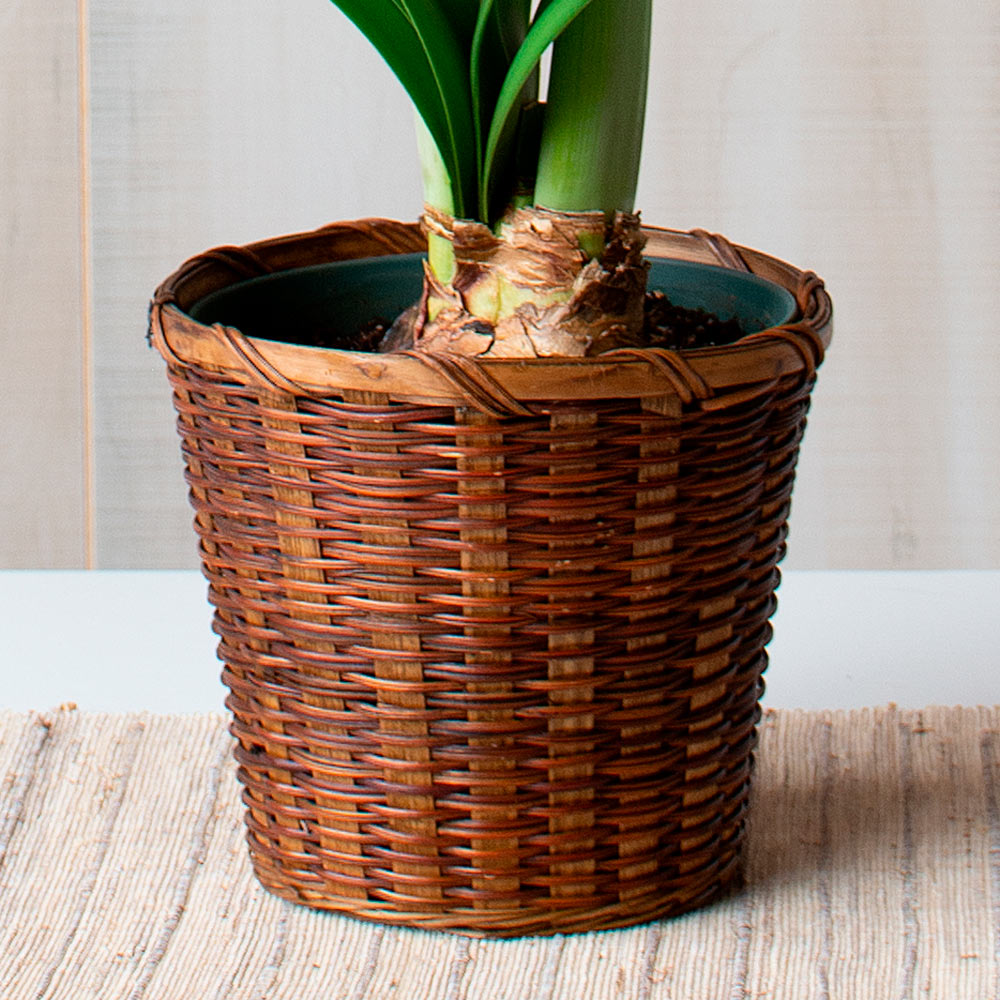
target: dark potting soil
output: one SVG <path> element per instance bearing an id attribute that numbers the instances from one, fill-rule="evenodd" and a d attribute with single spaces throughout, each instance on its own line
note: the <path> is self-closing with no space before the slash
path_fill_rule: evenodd
<path id="1" fill-rule="evenodd" d="M 645 322 L 642 346 L 678 350 L 686 350 L 728 344 L 739 339 L 745 334 L 736 318 L 722 320 L 713 313 L 698 309 L 689 309 L 673 304 L 663 292 L 653 291 L 646 294 L 645 305 Z M 331 343 L 329 336 L 317 331 L 315 337 L 304 337 L 299 340 L 312 346 L 323 346 L 374 353 L 392 321 L 380 318 L 372 320 L 352 336 L 339 338 L 337 343 Z"/>
<path id="2" fill-rule="evenodd" d="M 663 292 L 655 291 L 646 293 L 644 338 L 647 346 L 674 350 L 699 348 L 729 344 L 741 338 L 745 334 L 736 318 L 723 320 L 713 313 L 700 309 L 690 309 L 674 305 Z"/>

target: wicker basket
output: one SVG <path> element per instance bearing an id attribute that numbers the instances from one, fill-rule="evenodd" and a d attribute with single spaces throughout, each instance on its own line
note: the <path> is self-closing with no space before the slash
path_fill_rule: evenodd
<path id="1" fill-rule="evenodd" d="M 800 310 L 792 321 L 725 347 L 690 352 L 634 351 L 584 360 L 489 362 L 323 350 L 247 337 L 231 327 L 198 323 L 188 315 L 205 296 L 256 276 L 327 261 L 412 252 L 423 245 L 416 226 L 372 220 L 198 256 L 164 283 L 151 306 L 151 337 L 167 361 L 229 697 L 252 861 L 263 886 L 289 900 L 381 922 L 496 936 L 595 930 L 679 913 L 709 901 L 734 877 L 746 812 L 759 698 L 795 466 L 815 373 L 830 336 L 830 302 L 816 276 L 704 233 L 649 232 L 648 253 L 752 271 L 792 291 Z"/>

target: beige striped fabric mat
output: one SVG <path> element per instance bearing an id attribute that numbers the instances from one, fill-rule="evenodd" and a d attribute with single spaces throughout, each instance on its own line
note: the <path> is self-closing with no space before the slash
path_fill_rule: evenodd
<path id="1" fill-rule="evenodd" d="M 244 1000 L 361 1000 L 368 997 L 407 1000 L 604 1000 L 889 999 L 985 1000 L 1000 997 L 1000 708 L 928 709 L 923 711 L 869 710 L 847 713 L 767 712 L 763 723 L 746 859 L 746 888 L 697 913 L 628 930 L 551 938 L 491 941 L 371 925 L 294 906 L 267 895 L 250 875 L 226 721 L 218 716 L 103 715 L 66 711 L 38 714 L 0 713 L 0 997 L 4 1000 Z"/>

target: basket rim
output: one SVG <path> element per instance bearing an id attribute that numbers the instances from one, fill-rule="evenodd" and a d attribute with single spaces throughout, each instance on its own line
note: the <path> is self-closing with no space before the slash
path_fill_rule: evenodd
<path id="1" fill-rule="evenodd" d="M 159 286 L 150 305 L 150 339 L 169 364 L 201 366 L 290 395 L 328 397 L 346 390 L 374 392 L 405 403 L 471 405 L 497 415 L 532 413 L 528 401 L 564 401 L 677 395 L 684 404 L 800 373 L 812 377 L 832 339 L 832 304 L 820 278 L 779 259 L 702 230 L 683 231 L 644 226 L 647 256 L 665 257 L 749 272 L 779 285 L 793 294 L 799 307 L 791 322 L 752 334 L 732 344 L 691 350 L 625 349 L 587 358 L 479 359 L 419 353 L 376 354 L 279 342 L 246 336 L 233 327 L 200 324 L 185 311 L 209 294 L 257 276 L 335 260 L 409 253 L 425 248 L 419 224 L 366 218 L 238 246 L 214 248 L 188 260 Z"/>

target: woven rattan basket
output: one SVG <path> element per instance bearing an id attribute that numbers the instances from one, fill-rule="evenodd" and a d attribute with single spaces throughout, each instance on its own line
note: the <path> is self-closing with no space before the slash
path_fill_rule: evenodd
<path id="1" fill-rule="evenodd" d="M 472 361 L 317 349 L 249 337 L 230 326 L 190 318 L 205 297 L 257 276 L 334 260 L 412 252 L 423 245 L 416 226 L 373 220 L 198 256 L 164 283 L 151 306 L 151 334 L 168 365 L 229 697 L 253 865 L 263 886 L 291 900 L 368 919 L 433 929 L 502 936 L 606 929 L 679 913 L 711 900 L 734 877 L 747 806 L 758 705 L 795 465 L 815 373 L 830 336 L 830 302 L 816 276 L 707 234 L 649 230 L 648 253 L 754 272 L 791 291 L 799 306 L 791 320 L 726 347 L 689 352 L 635 351 L 573 361 Z"/>

